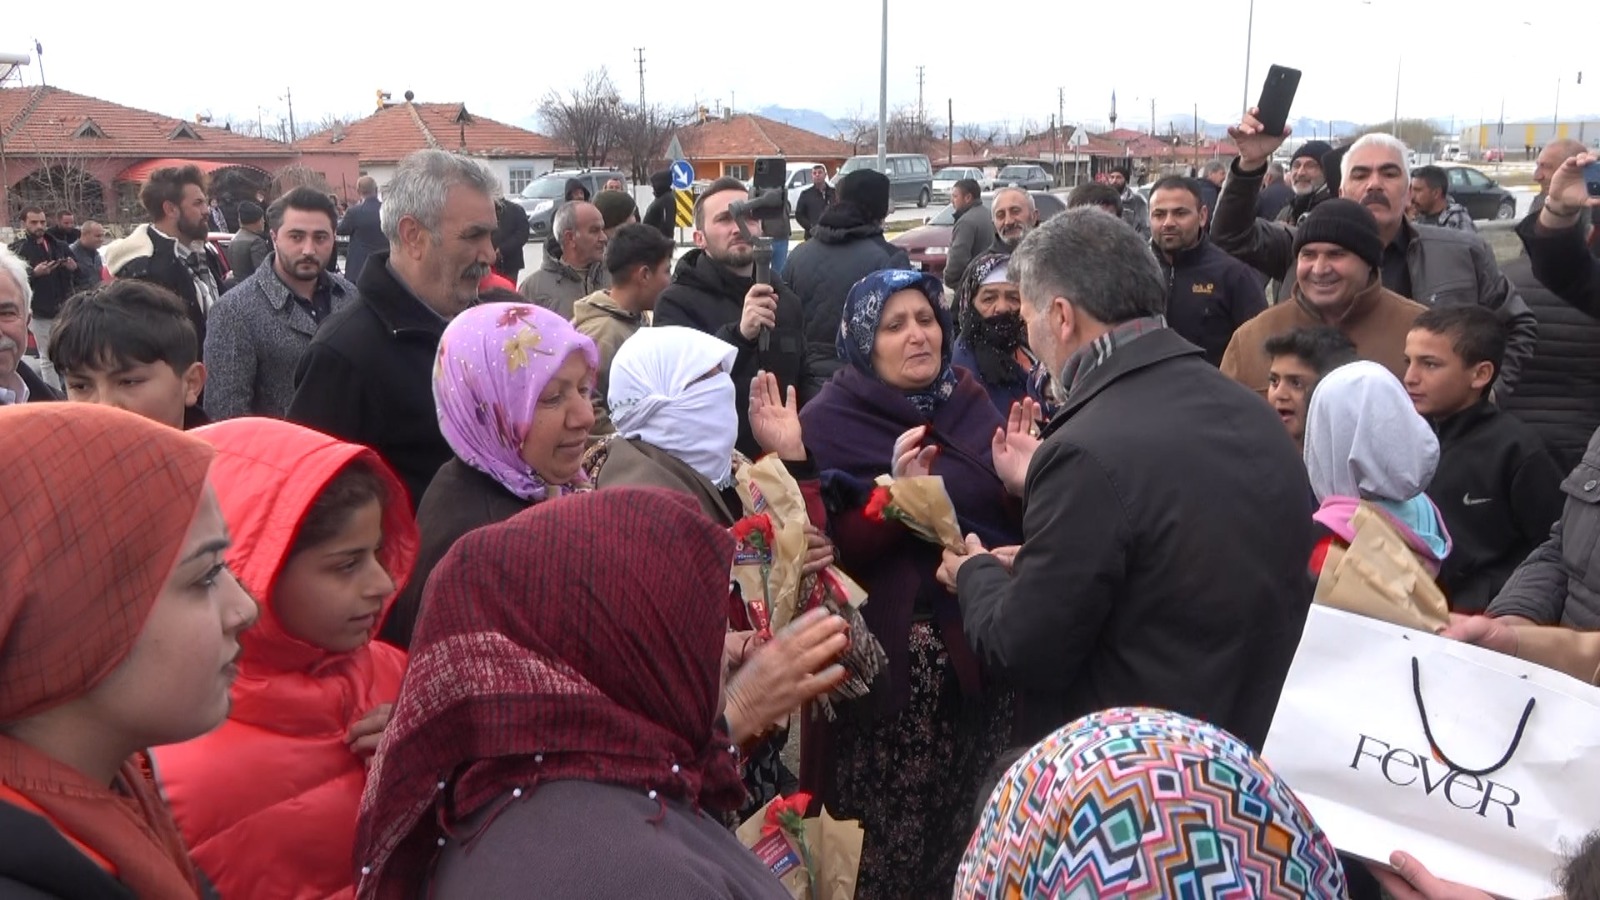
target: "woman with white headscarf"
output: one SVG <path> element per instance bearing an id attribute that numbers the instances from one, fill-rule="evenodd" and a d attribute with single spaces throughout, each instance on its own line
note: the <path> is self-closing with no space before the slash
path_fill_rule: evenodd
<path id="1" fill-rule="evenodd" d="M 1319 573 L 1330 546 L 1336 541 L 1348 546 L 1355 533 L 1350 521 L 1363 500 L 1380 510 L 1405 540 L 1429 574 L 1436 577 L 1439 565 L 1451 548 L 1450 538 L 1438 509 L 1424 492 L 1434 475 L 1439 457 L 1438 440 L 1431 427 L 1415 410 L 1403 386 L 1387 368 L 1371 361 L 1359 361 L 1335 369 L 1319 382 L 1311 398 L 1306 424 L 1304 457 L 1313 491 L 1320 506 L 1313 519 L 1330 532 L 1316 546 L 1311 567 L 1313 575 Z"/>

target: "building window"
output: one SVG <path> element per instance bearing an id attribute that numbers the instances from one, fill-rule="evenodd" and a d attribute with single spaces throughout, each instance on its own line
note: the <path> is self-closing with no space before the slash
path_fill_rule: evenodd
<path id="1" fill-rule="evenodd" d="M 518 195 L 536 179 L 535 169 L 528 167 L 511 167 L 509 171 L 509 194 Z"/>
<path id="2" fill-rule="evenodd" d="M 749 180 L 749 166 L 744 164 L 725 164 L 723 168 L 723 176 L 735 178 L 742 181 Z"/>

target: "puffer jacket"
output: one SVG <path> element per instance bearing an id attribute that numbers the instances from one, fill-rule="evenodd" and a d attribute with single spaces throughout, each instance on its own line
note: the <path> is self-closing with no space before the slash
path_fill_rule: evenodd
<path id="1" fill-rule="evenodd" d="M 872 272 L 884 269 L 906 269 L 910 267 L 907 251 L 890 243 L 884 236 L 881 223 L 857 221 L 848 207 L 836 206 L 826 211 L 812 233 L 812 239 L 793 250 L 783 274 L 783 281 L 799 295 L 804 312 L 805 336 L 813 354 L 829 376 L 844 365 L 837 357 L 836 342 L 846 297 L 855 283 Z"/>
<path id="2" fill-rule="evenodd" d="M 1520 616 L 1542 625 L 1558 625 L 1579 630 L 1600 630 L 1600 432 L 1595 432 L 1580 463 L 1564 478 L 1560 489 L 1566 495 L 1561 519 L 1555 524 L 1548 539 L 1517 568 L 1486 611 L 1491 616 Z"/>
<path id="3" fill-rule="evenodd" d="M 334 477 L 349 464 L 362 460 L 380 474 L 390 496 L 383 509 L 383 546 L 378 557 L 398 585 L 403 584 L 415 560 L 420 538 L 401 483 L 373 451 L 279 420 L 242 417 L 196 432 L 219 450 L 210 475 L 234 543 L 226 558 L 242 584 L 261 604 L 259 621 L 241 636 L 242 653 L 228 720 L 204 737 L 154 751 L 157 775 L 197 867 L 212 880 L 221 896 L 301 900 L 353 896 L 353 852 L 357 813 L 366 779 L 366 764 L 345 745 L 346 731 L 376 707 L 396 700 L 405 665 L 405 652 L 376 641 L 342 654 L 328 651 L 290 636 L 274 612 L 275 593 L 296 535 L 309 509 Z M 383 601 L 379 619 L 394 604 L 393 594 Z"/>
<path id="4" fill-rule="evenodd" d="M 1532 355 L 1524 364 L 1517 391 L 1499 400 L 1501 407 L 1517 416 L 1542 438 L 1563 472 L 1570 471 L 1581 459 L 1590 438 L 1600 426 L 1600 367 L 1594 363 L 1600 356 L 1600 320 L 1563 301 L 1535 278 L 1531 260 L 1526 255 L 1504 265 L 1503 270 L 1539 320 L 1539 338 Z"/>

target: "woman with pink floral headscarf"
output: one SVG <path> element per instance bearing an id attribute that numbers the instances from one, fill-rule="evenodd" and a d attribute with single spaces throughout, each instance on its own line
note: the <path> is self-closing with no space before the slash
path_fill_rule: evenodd
<path id="1" fill-rule="evenodd" d="M 580 465 L 594 417 L 591 399 L 598 363 L 596 345 L 557 314 L 528 303 L 484 303 L 455 317 L 442 335 L 435 363 L 433 384 L 440 429 L 454 453 L 424 493 L 417 515 L 423 545 L 413 576 L 384 625 L 380 637 L 401 647 L 408 646 L 427 576 L 461 536 L 474 529 L 503 520 L 535 504 L 589 487 Z"/>

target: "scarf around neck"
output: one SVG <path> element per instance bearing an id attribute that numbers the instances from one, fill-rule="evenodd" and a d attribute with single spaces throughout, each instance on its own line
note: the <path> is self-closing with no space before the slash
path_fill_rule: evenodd
<path id="1" fill-rule="evenodd" d="M 1088 377 L 1110 359 L 1116 350 L 1147 334 L 1167 328 L 1165 316 L 1157 315 L 1132 319 L 1118 324 L 1072 354 L 1063 366 L 1060 383 L 1069 398 Z"/>
<path id="2" fill-rule="evenodd" d="M 489 476 L 517 498 L 533 501 L 547 499 L 552 487 L 522 459 L 522 448 L 539 410 L 540 397 L 555 373 L 573 353 L 581 353 L 590 368 L 587 376 L 591 386 L 600 361 L 595 344 L 556 313 L 528 303 L 486 303 L 466 309 L 449 323 L 440 340 L 433 376 L 433 390 L 440 430 L 454 453 L 469 466 Z M 559 485 L 553 491 L 558 496 L 574 492 L 582 485 Z"/>
<path id="3" fill-rule="evenodd" d="M 932 382 L 921 389 L 902 392 L 922 415 L 931 418 L 955 391 L 956 379 L 951 363 L 954 342 L 948 314 L 943 305 L 943 284 L 937 277 L 916 271 L 886 269 L 870 273 L 852 287 L 846 299 L 836 345 L 839 358 L 877 381 L 886 383 L 875 369 L 872 358 L 885 305 L 896 292 L 908 289 L 918 290 L 927 298 L 941 332 L 941 370 Z"/>

